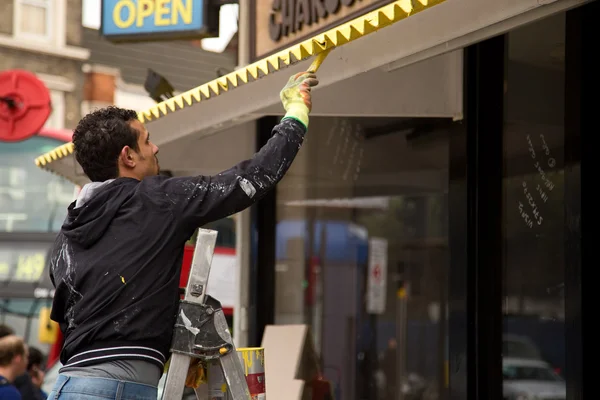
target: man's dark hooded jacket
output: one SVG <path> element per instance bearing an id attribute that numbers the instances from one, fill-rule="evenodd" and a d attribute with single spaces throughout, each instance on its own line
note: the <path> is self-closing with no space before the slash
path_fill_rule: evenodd
<path id="1" fill-rule="evenodd" d="M 168 357 L 179 300 L 178 288 L 184 245 L 197 228 L 245 209 L 258 200 L 282 178 L 300 149 L 306 130 L 302 124 L 293 119 L 285 119 L 273 129 L 273 135 L 267 143 L 253 158 L 215 176 L 175 177 L 154 176 L 143 179 L 120 178 L 90 186 L 96 191 L 87 195 L 83 205 L 72 203 L 68 209 L 68 215 L 56 239 L 51 257 L 50 275 L 55 289 L 51 318 L 60 324 L 65 341 L 60 358 L 63 365 L 82 366 L 115 360 L 131 359 L 150 361 L 162 369 Z"/>

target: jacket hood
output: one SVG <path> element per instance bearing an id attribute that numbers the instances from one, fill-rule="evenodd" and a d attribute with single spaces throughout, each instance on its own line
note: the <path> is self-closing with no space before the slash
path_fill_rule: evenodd
<path id="1" fill-rule="evenodd" d="M 85 185 L 80 192 L 76 201 L 71 204 L 68 208 L 68 215 L 62 227 L 62 231 L 65 236 L 72 241 L 79 244 L 84 248 L 88 248 L 95 244 L 104 234 L 117 214 L 123 203 L 127 201 L 133 193 L 125 183 L 136 180 L 129 178 L 122 178 L 118 179 L 113 179 L 102 182 L 92 182 Z"/>

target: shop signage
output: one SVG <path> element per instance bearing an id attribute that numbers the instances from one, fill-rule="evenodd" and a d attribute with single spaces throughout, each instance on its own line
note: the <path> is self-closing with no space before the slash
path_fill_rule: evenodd
<path id="1" fill-rule="evenodd" d="M 356 17 L 377 5 L 384 5 L 387 1 L 377 0 L 255 0 L 256 25 L 255 34 L 255 58 L 263 57 L 277 50 L 338 24 L 347 19 Z"/>
<path id="2" fill-rule="evenodd" d="M 52 241 L 45 242 L 13 241 L 0 241 L 0 299 L 8 297 L 19 297 L 24 298 L 45 297 L 51 294 L 53 288 L 49 278 L 47 262 L 48 251 L 52 244 Z"/>
<path id="3" fill-rule="evenodd" d="M 34 74 L 25 70 L 8 70 L 0 72 L 0 142 L 18 142 L 23 141 L 35 135 L 45 124 L 52 111 L 50 93 L 43 82 Z"/>
<path id="4" fill-rule="evenodd" d="M 103 36 L 114 42 L 123 42 L 186 39 L 197 39 L 207 37 L 218 36 L 218 6 L 210 6 L 210 0 L 103 0 L 101 11 L 101 31 Z"/>
<path id="5" fill-rule="evenodd" d="M 388 243 L 386 239 L 373 237 L 369 239 L 369 257 L 367 282 L 366 303 L 366 309 L 368 313 L 375 314 L 383 314 L 386 308 L 387 286 Z"/>
<path id="6" fill-rule="evenodd" d="M 47 250 L 48 244 L 41 249 L 37 246 L 28 248 L 19 246 L 16 248 L 8 248 L 3 245 L 0 251 L 0 282 L 8 282 L 6 281 L 32 283 L 40 281 L 43 275 L 45 267 Z"/>

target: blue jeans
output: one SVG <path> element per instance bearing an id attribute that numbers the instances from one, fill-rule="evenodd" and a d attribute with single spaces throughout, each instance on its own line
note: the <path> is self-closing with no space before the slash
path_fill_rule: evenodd
<path id="1" fill-rule="evenodd" d="M 157 388 L 152 386 L 130 382 L 101 378 L 71 377 L 59 374 L 56 382 L 52 390 L 47 399 L 50 400 L 146 400 L 157 400 Z"/>

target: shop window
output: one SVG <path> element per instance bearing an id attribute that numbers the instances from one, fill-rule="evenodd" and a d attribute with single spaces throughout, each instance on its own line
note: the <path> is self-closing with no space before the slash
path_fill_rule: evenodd
<path id="1" fill-rule="evenodd" d="M 37 168 L 33 161 L 37 156 L 53 149 L 63 143 L 52 139 L 35 136 L 23 142 L 11 143 L 0 143 L 0 232 L 55 232 L 59 230 L 66 216 L 68 205 L 74 200 L 76 186 L 64 179 Z"/>
<path id="2" fill-rule="evenodd" d="M 15 0 L 14 28 L 16 37 L 32 41 L 40 41 L 49 42 L 55 39 L 53 22 L 54 20 L 55 0 Z"/>
<path id="3" fill-rule="evenodd" d="M 390 118 L 334 118 L 312 117 L 311 133 L 287 174 L 277 187 L 275 324 L 308 324 L 324 376 L 331 382 L 335 399 L 347 399 L 448 398 L 448 275 L 450 256 L 448 241 L 448 191 L 449 135 L 456 125 L 446 120 L 428 120 L 427 124 L 414 120 Z"/>
<path id="4" fill-rule="evenodd" d="M 49 345 L 46 343 L 41 343 L 38 338 L 40 309 L 43 307 L 51 307 L 51 302 L 46 300 L 32 299 L 7 299 L 0 300 L 0 324 L 8 326 L 14 330 L 16 334 L 24 338 L 29 346 L 33 346 L 39 349 L 46 355 L 49 350 Z"/>
<path id="5" fill-rule="evenodd" d="M 503 215 L 504 224 L 503 291 L 504 330 L 503 343 L 504 398 L 566 398 L 565 369 L 565 304 L 564 287 L 567 262 L 565 256 L 565 177 L 564 170 L 565 136 L 564 116 L 565 102 L 565 14 L 561 13 L 510 32 L 507 36 L 507 59 L 505 85 Z M 530 385 L 523 385 L 520 381 L 529 381 Z"/>

